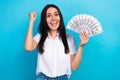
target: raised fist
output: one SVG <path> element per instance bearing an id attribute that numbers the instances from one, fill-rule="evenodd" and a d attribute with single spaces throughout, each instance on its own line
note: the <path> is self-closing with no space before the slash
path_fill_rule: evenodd
<path id="1" fill-rule="evenodd" d="M 30 14 L 29 12 L 30 21 L 35 21 L 37 16 L 37 13 L 35 12 L 31 12 Z"/>

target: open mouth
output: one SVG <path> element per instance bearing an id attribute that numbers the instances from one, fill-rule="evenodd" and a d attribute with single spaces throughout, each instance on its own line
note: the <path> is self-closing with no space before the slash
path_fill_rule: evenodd
<path id="1" fill-rule="evenodd" d="M 53 27 L 57 27 L 58 23 L 58 21 L 53 21 L 49 23 L 51 24 L 50 25 Z"/>

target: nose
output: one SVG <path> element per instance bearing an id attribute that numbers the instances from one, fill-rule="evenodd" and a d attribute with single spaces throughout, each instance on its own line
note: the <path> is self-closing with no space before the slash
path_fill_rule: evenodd
<path id="1" fill-rule="evenodd" d="M 53 14 L 51 18 L 53 21 L 55 18 L 55 16 Z"/>

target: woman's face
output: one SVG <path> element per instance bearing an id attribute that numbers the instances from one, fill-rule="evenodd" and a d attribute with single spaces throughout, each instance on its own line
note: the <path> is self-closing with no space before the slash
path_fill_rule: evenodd
<path id="1" fill-rule="evenodd" d="M 46 13 L 46 18 L 47 24 L 51 31 L 52 29 L 53 31 L 58 29 L 59 28 L 60 20 L 60 16 L 56 8 L 52 7 L 48 8 L 48 9 Z"/>

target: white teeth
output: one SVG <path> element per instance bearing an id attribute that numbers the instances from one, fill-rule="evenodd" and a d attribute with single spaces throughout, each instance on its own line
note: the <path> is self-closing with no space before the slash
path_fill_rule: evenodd
<path id="1" fill-rule="evenodd" d="M 51 22 L 52 25 L 56 25 L 58 23 L 56 22 Z"/>
<path id="2" fill-rule="evenodd" d="M 57 26 L 57 22 L 51 22 L 51 26 L 56 27 Z"/>
<path id="3" fill-rule="evenodd" d="M 52 22 L 52 24 L 56 24 L 58 22 Z"/>

